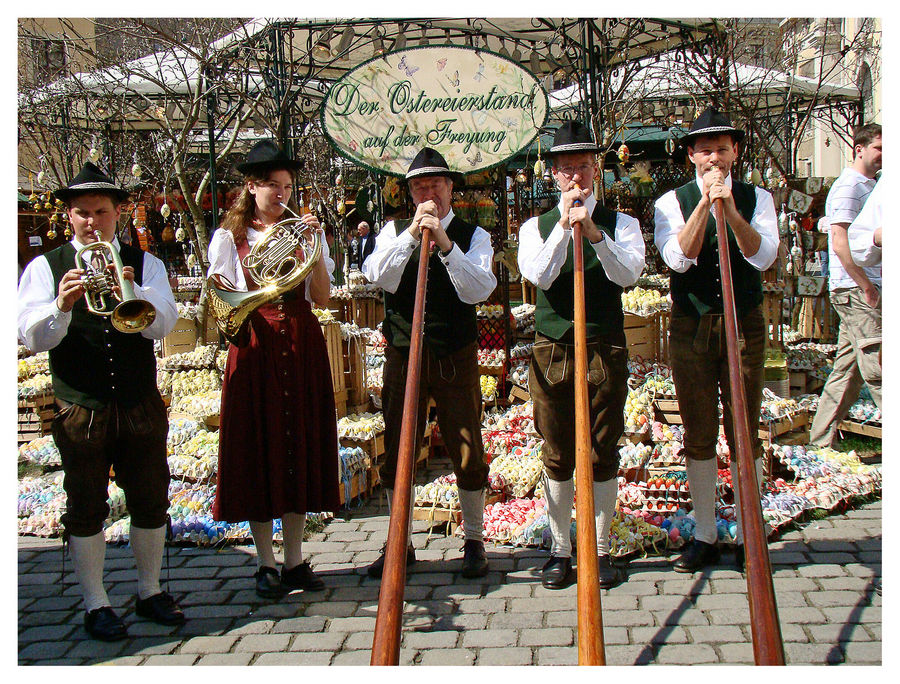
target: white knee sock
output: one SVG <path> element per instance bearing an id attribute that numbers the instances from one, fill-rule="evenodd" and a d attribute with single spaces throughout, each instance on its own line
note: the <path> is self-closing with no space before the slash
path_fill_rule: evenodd
<path id="1" fill-rule="evenodd" d="M 733 458 L 730 465 L 734 492 L 734 501 L 737 518 L 737 528 L 735 544 L 743 544 L 743 538 L 740 511 L 740 497 L 738 483 L 737 464 Z M 754 463 L 757 481 L 758 492 L 761 487 L 763 480 L 763 468 L 762 459 L 755 459 Z"/>
<path id="2" fill-rule="evenodd" d="M 483 520 L 485 495 L 484 489 L 474 490 L 466 490 L 458 488 L 459 497 L 463 520 L 464 531 L 466 541 L 470 540 L 483 541 Z"/>
<path id="3" fill-rule="evenodd" d="M 273 544 L 273 524 L 271 520 L 268 521 L 249 521 L 252 536 L 257 554 L 257 564 L 259 570 L 263 567 L 277 568 L 277 564 L 275 558 Z"/>
<path id="4" fill-rule="evenodd" d="M 289 570 L 299 565 L 303 562 L 302 550 L 302 544 L 306 518 L 306 514 L 291 513 L 287 513 L 282 516 L 282 530 L 284 545 L 284 567 Z"/>
<path id="5" fill-rule="evenodd" d="M 574 477 L 564 481 L 557 481 L 550 478 L 544 471 L 544 485 L 547 501 L 547 511 L 552 538 L 551 555 L 559 557 L 570 558 L 572 550 L 571 537 L 571 531 L 572 510 L 575 492 Z"/>
<path id="6" fill-rule="evenodd" d="M 717 462 L 716 458 L 701 460 L 687 458 L 686 468 L 693 505 L 693 509 L 696 525 L 694 536 L 697 540 L 712 544 L 716 543 L 718 538 L 716 525 L 715 510 L 717 474 Z"/>
<path id="7" fill-rule="evenodd" d="M 615 510 L 618 491 L 618 482 L 616 477 L 606 481 L 593 483 L 593 493 L 598 555 L 609 555 L 610 551 L 609 544 L 609 535 L 612 522 L 615 515 Z"/>
<path id="8" fill-rule="evenodd" d="M 410 502 L 408 522 L 408 537 L 411 543 L 413 511 L 415 503 L 415 484 L 411 484 Z M 385 488 L 385 492 L 387 497 L 388 509 L 389 515 L 393 509 L 393 496 L 394 492 L 393 488 Z"/>
<path id="9" fill-rule="evenodd" d="M 166 525 L 156 528 L 139 528 L 131 525 L 130 532 L 130 542 L 137 567 L 138 587 L 138 597 L 143 600 L 160 593 L 159 579 L 163 552 L 164 552 Z"/>
<path id="10" fill-rule="evenodd" d="M 85 610 L 89 612 L 98 608 L 110 606 L 110 602 L 103 586 L 103 569 L 105 557 L 106 544 L 103 532 L 87 537 L 69 535 L 69 552 L 73 563 L 75 575 L 78 582 L 84 598 Z"/>

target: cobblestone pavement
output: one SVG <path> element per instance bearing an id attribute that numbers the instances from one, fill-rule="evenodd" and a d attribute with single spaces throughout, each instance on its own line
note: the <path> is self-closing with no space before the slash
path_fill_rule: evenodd
<path id="1" fill-rule="evenodd" d="M 163 627 L 138 618 L 133 612 L 136 580 L 132 555 L 128 547 L 108 547 L 104 580 L 113 605 L 125 619 L 130 638 L 109 644 L 88 639 L 83 626 L 83 610 L 69 562 L 62 583 L 60 541 L 20 537 L 18 544 L 18 664 L 213 665 L 368 665 L 380 584 L 364 575 L 364 567 L 377 557 L 388 527 L 385 509 L 377 496 L 366 505 L 332 521 L 304 545 L 304 555 L 325 578 L 327 590 L 316 593 L 294 592 L 280 602 L 259 599 L 252 588 L 255 559 L 252 546 L 232 546 L 221 549 L 170 548 L 168 590 L 179 600 L 189 620 L 181 627 Z M 577 664 L 575 586 L 559 591 L 545 590 L 538 580 L 545 552 L 487 545 L 491 571 L 484 579 L 468 580 L 460 576 L 461 540 L 434 533 L 428 538 L 426 523 L 415 522 L 413 539 L 419 561 L 408 574 L 400 663 L 423 665 L 542 665 Z M 882 664 L 882 598 L 874 589 L 881 579 L 882 505 L 880 501 L 808 524 L 769 544 L 787 664 Z M 692 575 L 677 574 L 670 568 L 675 556 L 632 560 L 627 583 L 602 592 L 604 632 L 608 664 L 752 664 L 753 658 L 745 578 L 730 567 L 731 553 L 725 553 L 718 567 Z"/>

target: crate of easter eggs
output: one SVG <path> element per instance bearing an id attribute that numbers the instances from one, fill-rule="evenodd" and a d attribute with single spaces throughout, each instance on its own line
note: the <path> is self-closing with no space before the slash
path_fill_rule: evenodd
<path id="1" fill-rule="evenodd" d="M 639 483 L 645 498 L 644 510 L 654 513 L 673 514 L 680 508 L 690 510 L 692 506 L 689 485 L 685 470 L 665 470 L 650 468 L 646 482 Z"/>

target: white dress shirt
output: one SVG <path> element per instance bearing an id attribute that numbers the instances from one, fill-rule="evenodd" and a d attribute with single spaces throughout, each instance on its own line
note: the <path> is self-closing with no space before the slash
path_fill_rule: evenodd
<path id="1" fill-rule="evenodd" d="M 683 217 L 676 193 L 673 189 L 655 201 L 655 243 L 666 265 L 676 272 L 683 273 L 697 264 L 697 258 L 689 259 L 684 255 L 678 240 L 678 235 L 685 226 L 688 217 Z M 747 262 L 760 271 L 768 269 L 776 260 L 779 241 L 776 215 L 772 194 L 756 186 L 756 205 L 750 224 L 760 236 L 761 240 L 756 254 L 749 256 L 741 254 Z M 704 180 L 698 174 L 695 179 L 702 194 Z M 732 178 L 730 174 L 724 179 L 727 187 L 732 188 Z M 713 215 L 712 205 L 709 213 Z"/>
<path id="2" fill-rule="evenodd" d="M 876 180 L 868 177 L 849 167 L 844 169 L 829 191 L 826 199 L 825 212 L 830 224 L 851 224 L 857 217 L 876 185 Z M 829 287 L 831 291 L 841 288 L 858 288 L 857 283 L 847 272 L 834 250 L 833 233 L 829 230 L 828 248 L 829 252 Z M 863 266 L 863 270 L 867 278 L 874 284 L 881 286 L 881 264 L 875 266 Z"/>
<path id="3" fill-rule="evenodd" d="M 563 228 L 558 221 L 545 242 L 541 236 L 537 217 L 533 217 L 524 223 L 519 232 L 518 263 L 522 276 L 541 290 L 548 290 L 558 276 L 567 259 L 568 247 L 573 238 L 573 230 Z M 629 287 L 635 283 L 645 267 L 645 246 L 638 219 L 616 211 L 615 239 L 610 239 L 608 235 L 598 243 L 591 243 L 608 279 L 621 287 Z M 584 205 L 590 215 L 598 204 L 592 193 L 585 198 Z M 557 207 L 562 213 L 562 200 Z"/>
<path id="4" fill-rule="evenodd" d="M 207 277 L 213 274 L 219 274 L 233 284 L 238 291 L 247 291 L 247 286 L 235 243 L 231 232 L 220 227 L 214 233 L 208 249 L 208 257 L 209 265 Z M 322 243 L 322 258 L 329 276 L 329 280 L 333 283 L 335 263 L 330 256 L 330 251 L 323 234 Z M 247 231 L 247 241 L 251 250 L 264 232 L 248 226 Z M 309 292 L 310 282 L 308 278 L 304 283 L 305 289 L 305 298 L 315 307 Z"/>
<path id="5" fill-rule="evenodd" d="M 22 275 L 18 289 L 18 306 L 17 325 L 19 338 L 26 347 L 34 352 L 50 350 L 58 345 L 65 336 L 72 318 L 72 312 L 61 312 L 55 304 L 58 293 L 50 266 L 45 256 L 41 255 L 30 262 Z M 147 339 L 162 339 L 173 329 L 177 320 L 177 310 L 164 265 L 159 259 L 151 254 L 143 252 L 142 285 L 133 284 L 135 297 L 149 302 L 156 308 L 156 316 L 153 323 L 139 333 Z M 84 246 L 76 238 L 70 243 L 77 250 Z M 116 249 L 120 249 L 118 239 L 114 237 L 112 244 Z M 71 268 L 75 268 L 74 259 Z"/>
<path id="6" fill-rule="evenodd" d="M 476 304 L 487 299 L 495 288 L 497 282 L 492 270 L 493 249 L 491 245 L 490 236 L 483 228 L 476 226 L 468 251 L 464 253 L 456 242 L 446 257 L 438 251 L 440 260 L 447 269 L 451 281 L 461 301 L 467 304 Z M 382 228 L 377 237 L 375 249 L 363 264 L 363 273 L 368 280 L 390 293 L 396 292 L 408 261 L 419 244 L 410 234 L 408 230 L 402 230 L 398 236 L 395 222 L 391 221 Z M 440 222 L 445 231 L 455 216 L 452 208 Z"/>
<path id="7" fill-rule="evenodd" d="M 862 209 L 848 229 L 848 236 L 850 249 L 853 260 L 857 265 L 869 267 L 881 267 L 882 257 L 882 248 L 874 244 L 874 234 L 876 229 L 883 226 L 882 211 L 883 181 L 879 181 L 868 197 Z"/>

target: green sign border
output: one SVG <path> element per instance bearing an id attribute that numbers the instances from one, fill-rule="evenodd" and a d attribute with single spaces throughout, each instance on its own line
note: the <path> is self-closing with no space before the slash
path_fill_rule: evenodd
<path id="1" fill-rule="evenodd" d="M 550 106 L 548 93 L 544 89 L 540 80 L 527 68 L 507 57 L 486 49 L 455 45 L 427 45 L 407 48 L 400 50 L 387 52 L 383 55 L 375 56 L 362 62 L 332 83 L 320 106 L 319 117 L 323 133 L 327 141 L 338 154 L 356 165 L 378 174 L 387 175 L 405 179 L 405 174 L 386 170 L 369 164 L 347 153 L 331 136 L 325 121 L 325 106 L 333 88 L 351 75 L 371 62 L 382 59 L 389 55 L 396 55 L 426 49 L 430 50 L 439 49 L 453 49 L 471 52 L 489 54 L 511 64 L 515 67 L 523 71 L 534 79 L 538 89 L 544 98 L 545 106 L 544 120 L 536 126 L 536 134 L 515 151 L 497 162 L 474 171 L 464 172 L 451 169 L 464 176 L 489 170 L 505 164 L 511 159 L 530 147 L 540 134 L 541 129 L 545 126 L 550 114 Z"/>

